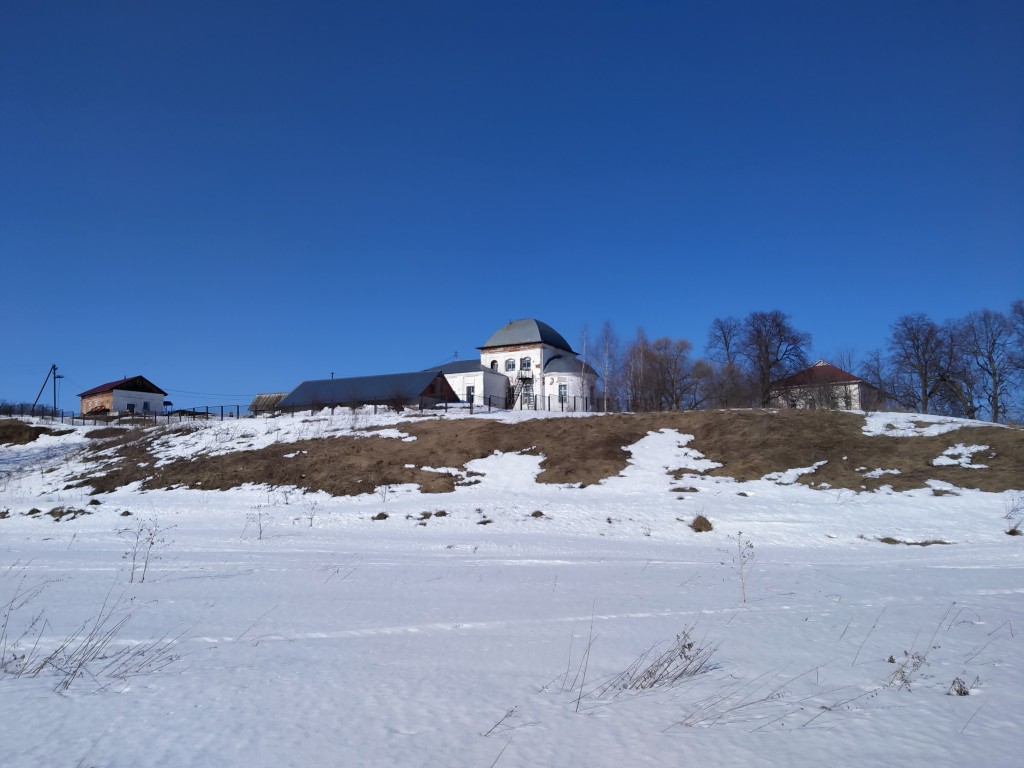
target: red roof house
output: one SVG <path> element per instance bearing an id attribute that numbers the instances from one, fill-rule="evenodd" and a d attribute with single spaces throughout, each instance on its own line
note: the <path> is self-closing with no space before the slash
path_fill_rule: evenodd
<path id="1" fill-rule="evenodd" d="M 819 360 L 813 365 L 776 382 L 772 385 L 772 400 L 775 407 L 820 408 L 836 410 L 866 410 L 879 407 L 882 403 L 883 396 L 880 390 L 856 376 L 823 360 Z"/>
<path id="2" fill-rule="evenodd" d="M 162 411 L 167 393 L 140 375 L 106 383 L 80 393 L 82 414 L 154 414 Z"/>

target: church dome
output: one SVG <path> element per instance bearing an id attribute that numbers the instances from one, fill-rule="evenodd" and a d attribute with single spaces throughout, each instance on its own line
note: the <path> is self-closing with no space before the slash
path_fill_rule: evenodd
<path id="1" fill-rule="evenodd" d="M 527 318 L 510 322 L 493 333 L 484 345 L 478 349 L 485 350 L 497 347 L 514 346 L 541 343 L 575 354 L 567 342 L 560 334 L 547 324 L 532 318 Z"/>

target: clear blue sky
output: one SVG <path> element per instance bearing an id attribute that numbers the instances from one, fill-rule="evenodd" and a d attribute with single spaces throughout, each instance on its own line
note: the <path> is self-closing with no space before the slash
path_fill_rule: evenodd
<path id="1" fill-rule="evenodd" d="M 1005 311 L 1024 290 L 1024 2 L 399 2 L 73 2 L 0 2 L 0 303 L 7 340 L 0 355 L 0 400 L 32 400 L 52 362 L 63 372 L 61 407 L 76 408 L 76 392 L 125 375 L 143 374 L 168 391 L 177 406 L 245 402 L 254 392 L 290 389 L 304 379 L 422 369 L 458 353 L 465 360 L 502 323 L 531 316 L 548 322 L 574 344 L 609 319 L 620 335 L 688 337 L 700 350 L 713 317 L 779 308 L 814 339 L 814 356 L 882 347 L 895 318 L 919 310 L 939 320 L 987 307 Z"/>

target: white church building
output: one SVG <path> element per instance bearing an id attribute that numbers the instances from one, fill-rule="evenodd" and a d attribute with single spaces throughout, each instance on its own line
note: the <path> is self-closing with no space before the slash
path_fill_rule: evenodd
<path id="1" fill-rule="evenodd" d="M 596 408 L 596 371 L 577 356 L 563 337 L 549 325 L 531 318 L 510 322 L 493 333 L 480 349 L 480 361 L 462 361 L 443 365 L 440 369 L 461 399 L 476 406 L 522 409 L 585 411 Z"/>

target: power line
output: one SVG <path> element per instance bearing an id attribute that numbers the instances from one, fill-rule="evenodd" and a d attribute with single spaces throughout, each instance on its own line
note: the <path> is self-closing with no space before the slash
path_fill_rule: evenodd
<path id="1" fill-rule="evenodd" d="M 172 389 L 168 388 L 167 393 L 181 394 L 196 395 L 212 397 L 246 398 L 251 398 L 253 395 L 237 394 L 214 393 L 189 391 Z"/>

